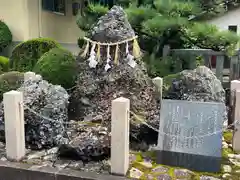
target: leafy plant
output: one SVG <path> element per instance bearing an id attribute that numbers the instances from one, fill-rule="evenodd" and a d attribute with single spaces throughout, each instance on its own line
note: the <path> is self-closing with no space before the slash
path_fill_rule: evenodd
<path id="1" fill-rule="evenodd" d="M 75 83 L 75 79 L 77 74 L 76 67 L 76 61 L 74 57 L 70 51 L 60 48 L 54 48 L 44 54 L 39 60 L 35 66 L 33 71 L 41 75 L 46 80 L 53 84 L 60 85 L 64 87 L 65 88 L 71 88 Z"/>
<path id="2" fill-rule="evenodd" d="M 174 49 L 189 48 L 198 48 L 211 49 L 217 51 L 224 51 L 230 56 L 232 55 L 240 39 L 238 35 L 227 31 L 220 31 L 216 26 L 204 23 L 198 21 L 200 18 L 215 14 L 223 12 L 222 5 L 219 5 L 218 2 L 223 2 L 225 7 L 230 5 L 226 0 L 212 0 L 207 2 L 204 0 L 153 0 L 139 1 L 136 4 L 136 0 L 126 0 L 127 2 L 123 6 L 129 21 L 133 28 L 139 36 L 138 40 L 141 47 L 148 54 L 153 54 L 153 57 L 157 60 L 148 60 L 146 61 L 150 75 L 161 74 L 166 74 L 165 70 L 169 68 L 170 64 L 174 65 L 176 59 L 168 60 L 171 61 L 167 63 L 161 61 L 162 51 L 164 45 L 170 45 L 170 47 Z M 89 30 L 97 21 L 99 17 L 107 12 L 108 7 L 102 7 L 98 4 L 92 4 L 84 10 L 85 14 L 80 17 L 83 19 L 78 27 Z M 196 65 L 200 65 L 202 62 L 196 60 Z M 182 61 L 187 61 L 187 59 L 183 59 Z M 120 0 L 117 4 L 121 4 Z"/>
<path id="3" fill-rule="evenodd" d="M 0 21 L 0 52 L 2 52 L 4 48 L 6 48 L 12 41 L 12 34 L 8 26 L 1 20 Z"/>
<path id="4" fill-rule="evenodd" d="M 57 42 L 51 39 L 45 38 L 35 38 L 37 39 L 32 39 L 24 42 L 20 44 L 15 47 L 10 58 L 10 68 L 13 70 L 19 71 L 21 72 L 32 71 L 33 67 L 34 67 L 38 60 L 43 54 L 47 52 L 51 49 L 56 47 L 59 48 L 60 46 Z"/>
<path id="5" fill-rule="evenodd" d="M 9 59 L 3 56 L 0 56 L 0 72 L 7 72 L 9 69 Z"/>

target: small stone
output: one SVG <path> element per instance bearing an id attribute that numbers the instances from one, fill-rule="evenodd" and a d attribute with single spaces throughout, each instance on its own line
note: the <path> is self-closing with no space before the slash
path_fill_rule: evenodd
<path id="1" fill-rule="evenodd" d="M 228 154 L 229 159 L 230 158 L 234 158 L 236 156 L 233 154 Z"/>
<path id="2" fill-rule="evenodd" d="M 159 175 L 155 178 L 157 178 L 157 180 L 172 180 L 171 176 L 167 174 L 163 174 Z"/>
<path id="3" fill-rule="evenodd" d="M 231 149 L 233 147 L 232 144 L 228 144 L 228 145 Z"/>
<path id="4" fill-rule="evenodd" d="M 232 171 L 232 169 L 230 165 L 223 165 L 223 171 L 226 173 L 231 173 Z"/>
<path id="5" fill-rule="evenodd" d="M 240 160 L 240 154 L 237 154 L 233 157 L 236 159 Z"/>
<path id="6" fill-rule="evenodd" d="M 139 162 L 139 164 L 146 168 L 150 169 L 151 167 L 152 169 L 152 163 L 148 161 L 142 161 L 144 162 Z"/>
<path id="7" fill-rule="evenodd" d="M 0 143 L 0 149 L 4 149 L 5 148 L 5 144 L 1 142 Z"/>
<path id="8" fill-rule="evenodd" d="M 68 165 L 68 169 L 69 168 L 76 170 L 80 170 L 79 169 L 83 168 L 83 166 L 84 166 L 82 161 L 73 161 Z"/>
<path id="9" fill-rule="evenodd" d="M 39 165 L 43 163 L 41 159 L 31 159 L 23 161 L 26 162 L 28 164 Z"/>
<path id="10" fill-rule="evenodd" d="M 231 159 L 230 157 L 229 161 L 233 164 L 240 167 L 240 162 L 235 159 Z"/>
<path id="11" fill-rule="evenodd" d="M 59 169 L 64 169 L 72 162 L 68 160 L 57 160 L 53 165 L 53 166 L 58 168 Z"/>
<path id="12" fill-rule="evenodd" d="M 28 160 L 33 159 L 39 159 L 44 156 L 46 155 L 46 151 L 44 150 L 42 151 L 36 152 L 32 154 L 29 154 L 27 157 Z"/>
<path id="13" fill-rule="evenodd" d="M 44 167 L 52 167 L 52 163 L 47 161 L 41 164 L 34 165 L 28 169 L 32 170 L 39 170 L 39 168 Z"/>
<path id="14" fill-rule="evenodd" d="M 58 152 L 59 148 L 60 147 L 55 147 L 53 148 L 52 148 L 48 150 L 47 151 L 48 156 L 50 154 L 56 154 Z"/>
<path id="15" fill-rule="evenodd" d="M 224 143 L 223 141 L 222 146 L 224 149 L 228 148 L 228 145 L 225 141 Z"/>
<path id="16" fill-rule="evenodd" d="M 7 158 L 6 157 L 2 157 L 0 160 L 3 161 L 7 161 Z"/>
<path id="17" fill-rule="evenodd" d="M 81 170 L 89 172 L 102 173 L 102 169 L 103 165 L 102 162 L 90 162 L 86 164 L 85 165 L 82 169 L 81 167 Z"/>
<path id="18" fill-rule="evenodd" d="M 153 170 L 152 168 L 152 172 L 157 173 L 166 173 L 169 169 L 166 167 L 160 166 L 155 167 Z"/>
<path id="19" fill-rule="evenodd" d="M 131 178 L 140 179 L 140 178 L 143 174 L 144 173 L 136 168 L 132 167 L 130 170 L 130 176 Z"/>
<path id="20" fill-rule="evenodd" d="M 136 162 L 136 155 L 134 154 L 130 154 L 129 157 L 129 163 L 132 164 L 135 160 Z"/>
<path id="21" fill-rule="evenodd" d="M 240 170 L 237 170 L 234 172 L 239 173 L 240 173 Z"/>
<path id="22" fill-rule="evenodd" d="M 200 180 L 221 180 L 221 179 L 209 176 L 202 176 L 201 175 Z"/>
<path id="23" fill-rule="evenodd" d="M 154 180 L 154 176 L 150 174 L 147 175 L 147 180 Z"/>
<path id="24" fill-rule="evenodd" d="M 194 174 L 192 171 L 185 169 L 176 169 L 175 168 L 174 173 L 177 178 L 189 177 Z"/>
<path id="25" fill-rule="evenodd" d="M 43 160 L 55 161 L 57 158 L 58 157 L 54 154 L 50 154 L 48 155 L 43 157 Z"/>
<path id="26" fill-rule="evenodd" d="M 222 175 L 222 178 L 227 178 L 231 177 L 231 175 L 227 173 L 226 173 Z"/>

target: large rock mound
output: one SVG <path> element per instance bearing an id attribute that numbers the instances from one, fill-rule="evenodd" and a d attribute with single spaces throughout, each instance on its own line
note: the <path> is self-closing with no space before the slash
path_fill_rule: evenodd
<path id="1" fill-rule="evenodd" d="M 128 39 L 135 36 L 135 33 L 132 28 L 127 18 L 125 13 L 121 7 L 119 6 L 113 6 L 109 12 L 105 15 L 99 18 L 98 22 L 97 22 L 89 33 L 90 38 L 95 41 L 102 42 L 116 42 Z"/>
<path id="2" fill-rule="evenodd" d="M 26 142 L 29 147 L 33 149 L 39 149 L 54 146 L 58 144 L 63 144 L 68 142 L 65 132 L 64 123 L 67 119 L 67 112 L 68 100 L 69 96 L 65 89 L 60 86 L 53 85 L 42 79 L 41 75 L 35 75 L 33 72 L 28 79 L 25 78 L 24 82 L 18 90 L 19 91 L 23 92 L 25 129 Z M 3 103 L 1 103 L 0 110 L 0 127 L 1 137 L 4 138 L 4 118 Z"/>
<path id="3" fill-rule="evenodd" d="M 155 87 L 152 81 L 148 76 L 145 68 L 142 62 L 138 61 L 137 65 L 134 67 L 129 66 L 126 60 L 125 45 L 119 47 L 123 49 L 119 55 L 119 65 L 111 64 L 111 69 L 106 72 L 104 68 L 106 61 L 106 50 L 103 46 L 101 53 L 102 61 L 98 63 L 97 68 L 90 68 L 86 59 L 82 60 L 79 56 L 79 73 L 77 87 L 72 95 L 71 106 L 72 114 L 74 113 L 75 117 L 79 120 L 91 121 L 96 120 L 102 121 L 103 126 L 109 127 L 111 118 L 111 101 L 121 96 L 130 99 L 131 108 L 130 108 L 131 112 L 137 114 L 149 124 L 154 127 L 158 127 L 159 121 L 159 111 L 157 99 L 157 95 L 155 93 Z M 115 5 L 107 14 L 100 18 L 93 29 L 89 34 L 90 39 L 100 42 L 117 42 L 134 37 L 135 34 L 128 21 L 126 15 L 121 7 Z M 134 125 L 131 129 L 131 135 L 140 135 L 140 125 Z M 132 41 L 129 44 L 129 50 L 132 55 Z M 114 57 L 114 45 L 111 52 L 111 57 Z"/>
<path id="4" fill-rule="evenodd" d="M 171 99 L 182 100 L 194 101 L 211 102 L 221 102 L 225 103 L 225 92 L 220 81 L 210 69 L 204 66 L 200 66 L 193 70 L 185 70 L 174 76 L 171 76 L 164 78 L 164 82 L 167 87 L 165 92 L 164 94 L 165 98 Z"/>

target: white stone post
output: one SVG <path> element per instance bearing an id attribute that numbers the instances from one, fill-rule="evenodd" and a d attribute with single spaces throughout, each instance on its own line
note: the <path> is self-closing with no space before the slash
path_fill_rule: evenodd
<path id="1" fill-rule="evenodd" d="M 122 97 L 121 97 L 112 101 L 111 123 L 111 172 L 112 174 L 123 175 L 123 177 L 127 173 L 129 166 L 129 127 L 130 125 L 129 118 L 130 100 Z"/>
<path id="2" fill-rule="evenodd" d="M 20 161 L 25 155 L 25 141 L 24 120 L 24 115 L 23 100 L 23 96 L 22 92 L 13 91 L 9 91 L 11 92 L 4 93 L 3 98 L 4 109 L 5 127 L 6 150 L 7 157 L 12 160 Z"/>
<path id="3" fill-rule="evenodd" d="M 162 97 L 162 93 L 163 83 L 163 79 L 161 77 L 157 77 L 152 80 L 157 89 L 157 92 L 159 96 L 159 101 L 161 102 L 159 102 L 161 105 Z"/>
<path id="4" fill-rule="evenodd" d="M 240 90 L 240 81 L 238 80 L 232 80 L 230 86 L 230 91 L 231 89 L 230 96 L 230 103 L 231 107 L 233 104 L 233 100 L 235 97 L 234 98 L 235 94 L 234 91 L 238 89 Z"/>
<path id="5" fill-rule="evenodd" d="M 240 151 L 240 123 L 236 123 L 234 127 L 235 127 L 234 130 L 232 142 L 233 144 L 233 150 L 236 151 Z M 236 98 L 234 110 L 234 122 L 239 121 L 240 121 L 240 90 L 236 90 L 235 97 Z"/>

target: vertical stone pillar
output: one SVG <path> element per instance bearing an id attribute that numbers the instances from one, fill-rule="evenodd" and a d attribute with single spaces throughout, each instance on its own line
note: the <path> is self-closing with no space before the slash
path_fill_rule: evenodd
<path id="1" fill-rule="evenodd" d="M 5 128 L 6 148 L 6 153 L 8 158 L 14 160 L 21 160 L 25 155 L 25 140 L 24 119 L 24 115 L 23 100 L 23 96 L 22 92 L 13 91 L 9 91 L 11 92 L 4 93 L 3 98 L 4 108 Z"/>
<path id="2" fill-rule="evenodd" d="M 221 82 L 222 84 L 223 80 L 223 76 L 224 64 L 224 56 L 220 55 L 217 56 L 216 65 L 216 76 Z"/>
<path id="3" fill-rule="evenodd" d="M 129 167 L 129 127 L 130 125 L 129 118 L 130 100 L 122 97 L 121 97 L 112 101 L 111 123 L 111 173 L 119 175 L 126 175 L 127 172 Z"/>
<path id="4" fill-rule="evenodd" d="M 157 92 L 159 96 L 159 99 L 158 99 L 161 106 L 162 97 L 162 93 L 163 83 L 163 79 L 161 77 L 157 77 L 153 79 L 153 82 L 157 89 Z"/>
<path id="5" fill-rule="evenodd" d="M 237 123 L 237 121 L 240 121 L 240 89 L 237 89 L 235 94 L 236 102 L 235 100 L 234 113 L 234 122 L 236 123 L 234 127 L 235 127 L 234 130 L 232 144 L 233 142 L 233 150 L 236 151 L 240 151 L 240 123 Z"/>

